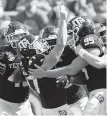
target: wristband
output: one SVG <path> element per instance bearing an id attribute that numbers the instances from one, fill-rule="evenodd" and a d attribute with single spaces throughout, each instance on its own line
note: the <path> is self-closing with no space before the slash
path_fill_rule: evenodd
<path id="1" fill-rule="evenodd" d="M 82 59 L 84 55 L 84 54 L 88 52 L 87 51 L 83 49 L 80 49 L 79 54 L 78 52 L 79 56 L 81 56 Z"/>

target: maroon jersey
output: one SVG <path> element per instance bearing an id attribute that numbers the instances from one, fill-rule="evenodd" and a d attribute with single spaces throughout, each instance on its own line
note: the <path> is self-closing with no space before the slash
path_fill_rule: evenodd
<path id="1" fill-rule="evenodd" d="M 98 69 L 90 65 L 89 64 L 86 68 L 89 78 L 87 81 L 87 86 L 89 91 L 93 91 L 93 90 L 102 88 L 106 88 L 106 68 L 100 69 Z M 96 35 L 88 35 L 90 36 L 86 36 L 86 37 L 82 39 L 81 44 L 82 45 L 84 49 L 88 49 L 97 48 L 99 49 L 101 54 L 99 55 L 102 56 L 104 54 L 102 48 L 102 43 L 101 45 L 100 41 Z"/>
<path id="2" fill-rule="evenodd" d="M 28 99 L 29 92 L 29 88 L 25 79 L 25 78 L 22 73 L 20 66 L 22 65 L 21 60 L 21 56 L 17 54 L 15 54 L 15 53 L 10 46 L 3 46 L 1 47 L 0 48 L 0 98 L 4 99 L 5 100 L 10 102 L 19 103 L 23 102 L 27 99 Z"/>
<path id="3" fill-rule="evenodd" d="M 69 95 L 68 91 L 65 90 L 65 88 L 58 88 L 56 85 L 56 78 L 49 78 L 45 77 L 41 79 L 37 79 L 38 83 L 38 86 L 40 91 L 40 95 L 42 106 L 45 108 L 54 108 L 59 107 L 69 102 L 69 104 L 73 101 L 75 101 L 80 98 L 79 93 L 77 97 L 74 98 L 76 99 L 72 98 L 74 99 L 71 98 L 72 94 L 76 96 L 76 92 L 78 92 L 79 89 L 80 88 L 75 85 L 74 84 L 72 88 L 75 88 L 75 90 L 70 88 L 68 89 L 71 90 L 70 95 Z M 76 56 L 75 54 L 69 46 L 66 46 L 62 55 L 60 59 L 59 60 L 59 61 L 54 68 L 62 67 L 70 64 L 73 60 L 74 58 L 75 60 Z M 30 63 L 30 68 L 34 68 L 35 67 L 31 65 L 34 64 L 36 64 L 40 66 L 42 65 L 43 61 L 45 56 L 40 54 L 37 55 L 33 57 L 32 58 L 30 62 L 31 64 Z M 69 96 L 69 100 L 68 102 L 68 98 Z M 81 93 L 84 94 L 84 92 Z"/>

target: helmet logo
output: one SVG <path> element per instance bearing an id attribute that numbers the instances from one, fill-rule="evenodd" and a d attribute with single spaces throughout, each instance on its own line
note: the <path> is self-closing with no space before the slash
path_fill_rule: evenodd
<path id="1" fill-rule="evenodd" d="M 73 22 L 69 22 L 68 25 L 68 34 L 70 34 L 70 35 L 74 33 L 77 33 L 79 29 L 85 21 L 82 17 L 79 17 L 73 20 L 71 21 Z"/>
<path id="2" fill-rule="evenodd" d="M 20 50 L 24 48 L 25 48 L 29 47 L 27 46 L 30 45 L 29 41 L 25 38 L 18 43 L 18 48 L 19 46 Z"/>
<path id="3" fill-rule="evenodd" d="M 74 30 L 76 27 L 80 28 L 81 26 L 85 21 L 82 17 L 80 17 L 76 18 L 76 19 L 72 21 L 73 26 Z"/>
<path id="4" fill-rule="evenodd" d="M 79 38 L 77 34 L 79 30 L 79 29 L 85 21 L 82 17 L 79 17 L 73 20 L 71 21 L 73 22 L 69 22 L 68 27 L 68 34 L 71 35 L 72 35 L 72 37 L 70 41 L 68 41 L 68 42 L 70 46 L 70 47 L 74 47 L 76 42 L 80 39 Z"/>

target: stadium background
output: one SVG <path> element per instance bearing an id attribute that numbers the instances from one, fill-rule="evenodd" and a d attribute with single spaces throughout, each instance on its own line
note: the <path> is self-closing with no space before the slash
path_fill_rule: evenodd
<path id="1" fill-rule="evenodd" d="M 99 27 L 99 23 L 103 21 L 106 16 L 106 0 L 0 0 L 0 45 L 3 44 L 2 39 L 3 39 L 2 34 L 3 36 L 3 28 L 4 28 L 6 24 L 5 22 L 9 20 L 10 21 L 16 20 L 20 22 L 25 24 L 30 31 L 31 33 L 36 34 L 40 33 L 38 32 L 46 26 L 52 24 L 50 25 L 58 26 L 58 22 L 59 22 L 58 18 L 57 5 L 60 3 L 62 3 L 66 5 L 68 10 L 68 20 L 76 16 L 80 15 L 87 16 L 91 17 L 96 24 L 97 29 Z"/>

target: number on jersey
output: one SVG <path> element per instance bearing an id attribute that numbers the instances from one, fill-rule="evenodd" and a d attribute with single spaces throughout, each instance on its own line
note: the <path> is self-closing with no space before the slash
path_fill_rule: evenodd
<path id="1" fill-rule="evenodd" d="M 95 42 L 93 38 L 89 37 L 90 38 L 85 38 L 84 41 L 84 45 L 86 46 L 94 44 Z"/>

